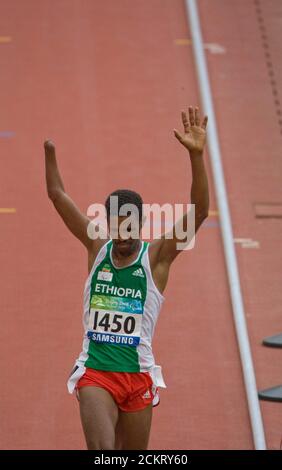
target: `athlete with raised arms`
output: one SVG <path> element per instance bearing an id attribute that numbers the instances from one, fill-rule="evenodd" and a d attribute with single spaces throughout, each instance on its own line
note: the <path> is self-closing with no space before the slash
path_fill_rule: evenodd
<path id="1" fill-rule="evenodd" d="M 118 190 L 109 195 L 105 203 L 109 230 L 105 237 L 93 238 L 88 235 L 90 219 L 80 211 L 65 191 L 57 165 L 54 144 L 48 139 L 44 144 L 45 154 L 47 192 L 56 209 L 69 229 L 86 247 L 88 255 L 88 277 L 85 284 L 83 322 L 84 328 L 83 349 L 68 380 L 68 389 L 71 394 L 75 390 L 79 401 L 81 419 L 88 450 L 95 450 L 137 450 L 147 449 L 152 419 L 152 407 L 159 403 L 159 387 L 165 387 L 161 367 L 155 364 L 151 345 L 156 322 L 164 299 L 163 292 L 167 283 L 170 265 L 180 252 L 179 243 L 182 243 L 175 226 L 169 239 L 164 235 L 149 243 L 140 239 L 143 217 L 141 196 L 132 190 Z M 191 204 L 195 204 L 195 234 L 208 215 L 209 203 L 208 183 L 204 163 L 203 153 L 206 139 L 207 115 L 201 122 L 198 108 L 189 107 L 188 116 L 183 110 L 182 117 L 184 129 L 183 135 L 174 128 L 174 135 L 189 152 L 192 171 Z M 133 204 L 137 212 L 136 224 L 131 223 L 131 231 L 138 225 L 138 238 L 120 232 L 112 236 L 111 223 L 115 219 L 119 228 L 127 218 L 126 214 L 120 217 L 120 208 L 125 204 Z M 112 213 L 110 203 L 110 196 L 118 196 L 118 212 Z M 188 213 L 182 219 L 184 230 L 188 229 Z"/>

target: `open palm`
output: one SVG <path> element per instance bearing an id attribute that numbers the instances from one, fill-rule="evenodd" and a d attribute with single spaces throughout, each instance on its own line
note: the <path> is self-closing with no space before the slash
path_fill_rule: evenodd
<path id="1" fill-rule="evenodd" d="M 205 144 L 206 138 L 206 129 L 208 118 L 209 117 L 205 116 L 202 122 L 200 121 L 199 108 L 197 107 L 194 108 L 190 106 L 189 109 L 189 120 L 188 120 L 186 112 L 182 111 L 182 120 L 184 128 L 184 134 L 180 134 L 175 128 L 174 133 L 177 139 L 191 152 L 199 153 L 203 152 Z"/>

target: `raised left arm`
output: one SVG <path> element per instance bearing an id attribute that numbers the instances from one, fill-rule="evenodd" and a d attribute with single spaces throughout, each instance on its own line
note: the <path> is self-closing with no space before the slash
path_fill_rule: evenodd
<path id="1" fill-rule="evenodd" d="M 209 193 L 207 176 L 204 163 L 204 150 L 206 139 L 206 128 L 208 119 L 206 115 L 201 123 L 198 107 L 189 107 L 189 119 L 184 111 L 182 111 L 182 120 L 184 128 L 184 134 L 179 133 L 175 128 L 174 131 L 175 136 L 188 151 L 190 159 L 192 172 L 191 204 L 195 204 L 195 234 L 208 215 L 209 205 Z M 179 248 L 179 244 L 186 245 L 191 241 L 191 233 L 189 233 L 189 214 L 185 213 L 181 222 L 183 227 L 183 231 L 188 235 L 183 239 L 178 238 L 178 233 L 174 225 L 170 239 L 165 233 L 160 240 L 155 240 L 152 244 L 152 248 L 157 254 L 154 261 L 169 265 L 182 250 Z"/>

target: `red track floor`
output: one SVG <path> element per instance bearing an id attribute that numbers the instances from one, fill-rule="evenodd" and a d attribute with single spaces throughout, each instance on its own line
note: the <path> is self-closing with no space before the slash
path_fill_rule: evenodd
<path id="1" fill-rule="evenodd" d="M 190 38 L 182 0 L 109 0 L 102 2 L 94 0 L 26 1 L 1 1 L 0 34 L 0 98 L 2 111 L 0 119 L 1 176 L 0 206 L 16 208 L 16 213 L 0 213 L 1 243 L 0 247 L 1 279 L 0 292 L 1 326 L 0 333 L 1 357 L 0 448 L 5 449 L 82 449 L 84 444 L 76 400 L 66 392 L 67 376 L 82 345 L 82 295 L 87 272 L 86 252 L 61 223 L 46 195 L 44 176 L 43 140 L 50 137 L 57 145 L 57 155 L 67 191 L 85 212 L 92 202 L 103 202 L 110 191 L 119 187 L 127 187 L 140 191 L 146 203 L 189 202 L 191 179 L 190 161 L 173 134 L 173 127 L 181 129 L 180 112 L 182 108 L 200 103 L 191 46 L 175 40 Z M 205 43 L 221 45 L 223 54 L 206 49 L 235 238 L 251 238 L 259 242 L 259 248 L 236 247 L 258 387 L 265 388 L 282 383 L 280 352 L 261 347 L 262 338 L 282 331 L 281 246 L 281 219 L 260 220 L 255 218 L 253 205 L 258 202 L 281 202 L 281 128 L 278 97 L 282 74 L 280 55 L 282 6 L 280 0 L 256 1 L 199 0 L 199 7 Z M 218 218 L 212 214 L 198 232 L 195 249 L 180 255 L 172 269 L 164 306 L 153 343 L 157 363 L 161 363 L 168 388 L 161 393 L 161 405 L 155 409 L 150 442 L 150 449 L 252 449 L 253 445 L 234 327 Z M 282 409 L 280 404 L 262 403 L 268 448 L 279 448 L 282 433 Z M 210 182 L 211 210 L 217 210 L 208 152 L 205 157 Z M 266 59 L 262 33 L 266 35 L 271 58 Z"/>

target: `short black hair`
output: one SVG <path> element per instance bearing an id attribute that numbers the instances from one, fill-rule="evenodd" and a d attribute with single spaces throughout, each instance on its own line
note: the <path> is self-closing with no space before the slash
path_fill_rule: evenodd
<path id="1" fill-rule="evenodd" d="M 138 211 L 139 219 L 139 223 L 143 222 L 142 221 L 143 211 L 143 201 L 141 195 L 136 192 L 132 190 L 126 189 L 118 189 L 114 191 L 107 197 L 105 204 L 107 214 L 107 218 L 109 218 L 110 214 L 110 197 L 113 196 L 118 196 L 118 210 L 119 212 L 121 206 L 125 204 L 131 204 L 135 205 Z"/>

